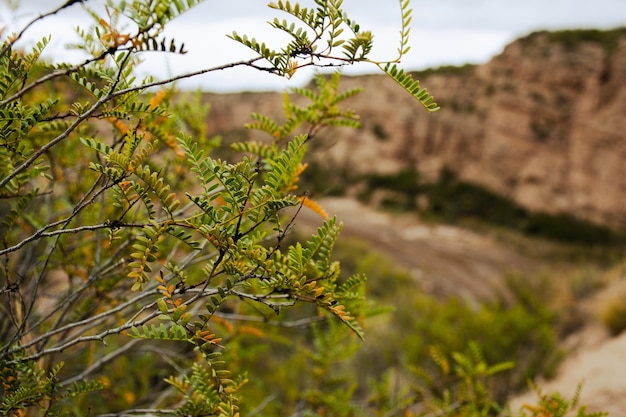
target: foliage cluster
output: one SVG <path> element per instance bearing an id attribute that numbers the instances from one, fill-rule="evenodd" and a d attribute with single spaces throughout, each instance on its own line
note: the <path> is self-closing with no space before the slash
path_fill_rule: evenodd
<path id="1" fill-rule="evenodd" d="M 420 179 L 419 172 L 412 170 L 404 170 L 388 175 L 371 174 L 353 182 L 363 181 L 366 185 L 359 197 L 364 201 L 368 201 L 373 191 L 377 189 L 391 190 L 397 196 L 382 205 L 405 211 L 411 211 L 417 209 L 417 201 L 420 196 L 425 197 L 426 205 L 419 207 L 421 214 L 434 216 L 446 222 L 456 222 L 469 219 L 475 219 L 490 224 L 504 227 L 530 235 L 562 242 L 604 246 L 608 245 L 623 246 L 626 241 L 626 236 L 609 228 L 563 213 L 550 213 L 530 211 L 520 206 L 510 199 L 500 195 L 478 185 L 460 180 L 451 169 L 443 169 L 435 182 L 426 182 Z"/>
<path id="2" fill-rule="evenodd" d="M 420 79 L 424 79 L 432 75 L 451 75 L 464 76 L 473 74 L 477 64 L 467 64 L 459 65 L 446 65 L 432 68 L 428 68 L 423 70 L 413 72 L 413 74 Z"/>
<path id="3" fill-rule="evenodd" d="M 393 191 L 395 197 L 387 197 L 381 201 L 382 208 L 395 208 L 404 211 L 409 211 L 417 209 L 417 196 L 423 191 L 423 187 L 419 181 L 419 173 L 414 169 L 400 170 L 396 173 L 387 175 L 377 174 L 367 174 L 363 180 L 366 185 L 363 190 L 358 196 L 361 201 L 368 201 L 371 197 L 372 193 L 377 190 Z"/>
<path id="4" fill-rule="evenodd" d="M 351 181 L 348 179 L 352 176 L 347 167 L 338 167 L 332 171 L 323 166 L 320 162 L 313 160 L 308 163 L 307 170 L 301 175 L 301 184 L 303 188 L 308 190 L 312 195 L 335 196 L 345 196 Z"/>
<path id="5" fill-rule="evenodd" d="M 516 362 L 515 370 L 492 378 L 492 396 L 501 401 L 514 392 L 525 387 L 528 380 L 541 376 L 550 376 L 561 356 L 558 346 L 559 327 L 558 318 L 542 295 L 548 292 L 544 289 L 543 293 L 525 276 L 512 276 L 507 280 L 510 296 L 515 302 L 498 299 L 475 305 L 456 297 L 441 299 L 422 291 L 414 278 L 391 261 L 363 244 L 345 239 L 338 243 L 335 252 L 347 273 L 367 273 L 369 280 L 367 296 L 381 305 L 393 306 L 394 310 L 368 324 L 368 338 L 355 356 L 355 363 L 369 363 L 371 368 L 359 376 L 358 380 L 366 380 L 374 374 L 384 374 L 394 367 L 405 369 L 409 366 L 427 367 L 430 360 L 431 347 L 436 346 L 446 355 L 456 352 L 471 353 L 466 351 L 468 339 L 478 344 L 485 359 L 490 364 L 503 363 L 511 360 Z M 387 341 L 383 346 L 369 339 Z"/>
<path id="6" fill-rule="evenodd" d="M 542 31 L 534 32 L 522 39 L 523 41 L 532 42 L 540 36 L 547 36 L 550 41 L 558 43 L 569 49 L 573 49 L 582 43 L 586 42 L 599 44 L 610 53 L 617 47 L 620 38 L 626 35 L 626 28 L 622 27 L 609 30 L 587 29 L 548 31 Z"/>
<path id="7" fill-rule="evenodd" d="M 367 338 L 361 343 L 332 326 L 324 325 L 323 331 L 283 330 L 280 335 L 266 331 L 267 342 L 247 350 L 246 361 L 252 381 L 260 381 L 259 373 L 268 384 L 256 384 L 248 392 L 269 416 L 283 408 L 296 409 L 308 405 L 332 415 L 342 415 L 340 404 L 350 404 L 350 410 L 357 415 L 370 415 L 374 413 L 437 413 L 451 415 L 460 408 L 471 415 L 491 415 L 504 407 L 509 396 L 526 387 L 528 381 L 541 375 L 549 378 L 561 356 L 558 341 L 562 318 L 551 308 L 549 301 L 556 290 L 548 280 L 535 281 L 525 276 L 511 276 L 508 281 L 514 303 L 501 301 L 472 306 L 457 298 L 441 300 L 422 292 L 412 276 L 362 241 L 348 238 L 337 241 L 334 253 L 346 275 L 368 272 L 367 298 L 373 301 L 382 313 L 366 320 Z M 524 415 L 541 415 L 538 411 L 550 406 L 559 396 L 545 395 L 540 405 L 528 405 Z M 467 397 L 466 386 L 471 383 L 483 394 Z M 254 351 L 261 355 L 268 350 L 274 352 L 273 357 L 265 356 L 263 361 L 256 360 Z M 467 380 L 454 372 L 464 366 Z M 291 343 L 299 347 L 295 352 L 286 347 Z M 452 365 L 458 360 L 465 364 L 460 368 Z M 484 406 L 485 414 L 475 410 Z M 441 369 L 441 364 L 447 361 L 448 365 Z M 527 414 L 534 409 L 538 414 Z"/>
<path id="8" fill-rule="evenodd" d="M 26 51 L 17 43 L 31 26 L 82 1 L 70 1 L 33 19 L 21 32 L 3 37 L 0 49 L 0 223 L 0 414 L 10 416 L 135 415 L 239 416 L 242 412 L 283 414 L 290 405 L 295 414 L 352 416 L 364 408 L 353 402 L 356 385 L 347 386 L 336 368 L 353 353 L 366 317 L 382 311 L 365 299 L 365 277 L 358 273 L 345 275 L 331 254 L 342 225 L 298 189 L 308 146 L 322 128 L 333 126 L 358 126 L 357 116 L 340 104 L 357 91 L 340 92 L 338 75 L 316 77 L 318 90 L 296 89 L 311 102 L 303 108 L 284 96 L 285 125 L 256 112 L 248 127 L 268 133 L 269 141 L 233 144 L 238 157 L 228 161 L 211 157 L 221 142 L 207 136 L 203 121 L 207 110 L 197 98 L 176 101 L 167 86 L 180 79 L 242 65 L 288 78 L 304 66 L 343 66 L 365 61 L 389 75 L 428 111 L 438 110 L 431 95 L 397 65 L 407 50 L 411 11 L 408 0 L 401 0 L 400 43 L 395 60 L 377 61 L 369 58 L 374 38 L 346 15 L 341 0 L 315 0 L 310 8 L 282 0 L 268 5 L 289 19 L 275 19 L 269 23 L 291 40 L 278 50 L 250 37 L 233 32 L 231 38 L 258 53 L 254 58 L 160 80 L 149 77 L 137 79 L 135 67 L 144 53 L 185 54 L 185 44 L 163 35 L 168 22 L 200 3 L 194 0 L 109 1 L 104 16 L 92 11 L 93 26 L 76 30 L 81 40 L 76 46 L 90 56 L 79 64 L 42 62 L 41 55 L 49 41 L 48 36 Z M 509 365 L 488 366 L 477 347 L 470 352 L 451 355 L 458 367 L 442 366 L 444 375 L 455 375 L 455 394 L 445 390 L 430 399 L 442 411 L 462 400 L 454 410 L 490 415 L 494 409 L 480 380 Z M 290 240 L 295 217 L 303 209 L 312 209 L 325 218 L 318 230 L 304 240 Z M 278 399 L 260 398 L 253 388 L 262 386 L 287 388 Z M 279 364 L 272 360 L 283 351 L 289 359 Z M 374 414 L 385 408 L 373 403 Z M 434 355 L 440 366 L 446 362 Z M 305 134 L 294 133 L 304 126 Z"/>
<path id="9" fill-rule="evenodd" d="M 71 1 L 35 18 L 20 32 L 3 38 L 0 54 L 0 169 L 2 285 L 0 365 L 3 415 L 39 414 L 86 414 L 89 409 L 130 414 L 239 415 L 239 390 L 249 381 L 243 372 L 232 374 L 221 350 L 240 334 L 262 335 L 255 322 L 287 327 L 334 320 L 362 338 L 361 319 L 367 309 L 362 292 L 365 277 L 358 275 L 339 280 L 340 266 L 329 257 L 341 225 L 331 217 L 305 242 L 283 243 L 303 205 L 327 217 L 321 208 L 297 190 L 308 143 L 326 126 L 358 126 L 356 115 L 339 104 L 357 91 L 338 91 L 339 74 L 317 78 L 319 91 L 297 90 L 312 103 L 302 108 L 285 99 L 286 124 L 280 126 L 259 113 L 248 127 L 269 133 L 270 142 L 234 144 L 238 157 L 230 162 L 211 157 L 220 140 L 206 137 L 205 112 L 198 99 L 172 101 L 173 91 L 162 87 L 182 78 L 243 65 L 285 77 L 304 66 L 337 66 L 368 62 L 383 70 L 430 111 L 438 109 L 431 95 L 396 65 L 409 48 L 407 43 L 411 11 L 408 1 L 400 2 L 402 31 L 397 59 L 385 62 L 369 60 L 373 36 L 347 17 L 339 1 L 316 1 L 313 9 L 282 1 L 268 5 L 294 21 L 275 20 L 269 24 L 292 39 L 283 49 L 272 50 L 254 39 L 232 33 L 231 38 L 258 52 L 259 57 L 161 80 L 136 78 L 135 67 L 143 53 L 185 54 L 184 43 L 164 36 L 164 28 L 173 19 L 197 5 L 198 1 L 149 0 L 144 2 L 108 1 L 105 16 L 90 10 L 93 26 L 76 30 L 81 42 L 75 46 L 90 56 L 78 64 L 43 62 L 40 58 L 50 38 L 44 38 L 29 50 L 20 49 L 18 42 L 31 25 L 82 2 Z M 294 133 L 301 124 L 308 126 L 307 134 Z"/>
<path id="10" fill-rule="evenodd" d="M 623 301 L 623 298 L 626 292 L 624 289 L 620 289 L 613 294 L 604 304 L 600 313 L 600 318 L 609 331 L 614 335 L 617 335 L 626 330 L 626 306 Z"/>
<path id="11" fill-rule="evenodd" d="M 562 213 L 555 214 L 540 212 L 532 212 L 519 206 L 509 199 L 494 193 L 482 187 L 459 180 L 451 170 L 443 170 L 437 182 L 429 186 L 427 192 L 430 210 L 448 220 L 454 220 L 466 217 L 477 218 L 499 226 L 505 226 L 533 236 L 537 236 L 564 242 L 591 244 L 623 244 L 625 240 L 624 236 L 606 227 Z"/>
<path id="12" fill-rule="evenodd" d="M 311 169 L 302 175 L 302 183 L 315 194 L 326 195 L 344 195 L 352 188 L 361 189 L 357 197 L 364 202 L 370 202 L 375 191 L 384 191 L 385 196 L 379 203 L 383 209 L 406 212 L 419 211 L 422 215 L 446 222 L 460 222 L 472 219 L 520 232 L 529 235 L 561 242 L 588 245 L 623 247 L 626 240 L 626 236 L 618 231 L 563 213 L 551 213 L 531 211 L 520 206 L 510 199 L 476 184 L 463 181 L 450 169 L 443 169 L 436 181 L 424 181 L 416 169 L 406 169 L 390 174 L 369 174 L 358 176 L 339 170 L 332 171 L 314 161 L 310 163 Z M 418 204 L 419 198 L 423 198 L 424 204 Z"/>

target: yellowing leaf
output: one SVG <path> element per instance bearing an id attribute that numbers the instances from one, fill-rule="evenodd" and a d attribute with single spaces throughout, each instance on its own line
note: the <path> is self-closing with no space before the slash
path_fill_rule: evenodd
<path id="1" fill-rule="evenodd" d="M 324 219 L 328 219 L 328 215 L 326 211 L 315 201 L 310 199 L 306 196 L 301 196 L 297 198 L 302 202 L 304 206 L 310 209 L 321 216 Z"/>
<path id="2" fill-rule="evenodd" d="M 262 337 L 264 336 L 264 332 L 258 328 L 250 326 L 241 326 L 239 329 L 239 333 L 242 334 L 252 335 L 258 337 Z"/>
<path id="3" fill-rule="evenodd" d="M 166 95 L 166 91 L 164 90 L 160 90 L 150 98 L 149 103 L 150 109 L 154 109 L 155 108 L 162 102 Z"/>

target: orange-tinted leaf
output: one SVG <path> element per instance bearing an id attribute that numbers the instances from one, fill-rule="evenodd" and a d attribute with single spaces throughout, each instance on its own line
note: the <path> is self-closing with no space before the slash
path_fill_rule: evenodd
<path id="1" fill-rule="evenodd" d="M 326 211 L 316 202 L 315 201 L 310 199 L 306 196 L 301 196 L 297 198 L 302 202 L 304 206 L 310 209 L 321 216 L 323 219 L 327 219 L 328 215 Z"/>

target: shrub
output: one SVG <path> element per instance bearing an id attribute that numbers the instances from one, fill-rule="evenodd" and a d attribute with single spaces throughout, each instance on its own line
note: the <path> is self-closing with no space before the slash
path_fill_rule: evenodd
<path id="1" fill-rule="evenodd" d="M 510 394 L 526 387 L 528 380 L 541 376 L 551 377 L 562 356 L 558 343 L 560 324 L 559 318 L 551 309 L 549 301 L 555 288 L 549 280 L 531 279 L 522 275 L 506 277 L 509 296 L 514 302 L 495 302 L 472 304 L 455 297 L 440 299 L 423 292 L 415 278 L 369 244 L 344 238 L 337 245 L 335 253 L 346 274 L 366 274 L 368 278 L 367 296 L 385 313 L 367 321 L 368 337 L 353 358 L 349 359 L 351 380 L 363 381 L 374 380 L 378 375 L 397 374 L 400 379 L 407 377 L 406 371 L 410 366 L 426 369 L 431 376 L 436 376 L 431 359 L 431 350 L 434 345 L 444 356 L 457 352 L 470 355 L 466 348 L 470 340 L 477 344 L 486 362 L 492 364 L 514 361 L 515 368 L 503 374 L 491 377 L 492 381 L 487 384 L 492 398 L 502 404 Z M 358 392 L 361 397 L 372 395 L 371 387 L 360 383 Z M 358 366 L 367 362 L 367 367 Z"/>
<path id="2" fill-rule="evenodd" d="M 624 296 L 626 291 L 620 291 L 608 300 L 601 311 L 601 320 L 613 335 L 617 335 L 626 329 L 626 304 L 624 301 Z"/>
<path id="3" fill-rule="evenodd" d="M 365 315 L 375 310 L 364 298 L 364 275 L 343 276 L 331 253 L 342 225 L 328 217 L 310 238 L 286 243 L 298 212 L 306 207 L 325 215 L 310 197 L 296 193 L 308 146 L 321 128 L 333 126 L 359 126 L 355 115 L 339 105 L 359 90 L 340 91 L 338 74 L 315 77 L 317 89 L 293 89 L 309 101 L 303 108 L 284 96 L 285 124 L 255 112 L 247 127 L 269 134 L 266 142 L 232 144 L 241 157 L 231 162 L 213 157 L 220 139 L 206 137 L 202 123 L 207 109 L 198 105 L 200 98 L 176 100 L 174 89 L 163 88 L 178 80 L 240 65 L 290 78 L 301 67 L 370 63 L 391 77 L 430 111 L 438 109 L 430 94 L 396 64 L 408 50 L 409 0 L 402 0 L 399 56 L 391 62 L 371 61 L 372 35 L 346 16 L 339 0 L 315 1 L 315 9 L 281 1 L 269 5 L 292 20 L 271 20 L 270 25 L 288 36 L 288 43 L 276 51 L 254 38 L 234 32 L 229 37 L 255 52 L 254 58 L 162 80 L 136 78 L 135 66 L 143 52 L 184 54 L 185 44 L 162 33 L 172 19 L 199 3 L 195 0 L 151 0 L 143 2 L 109 1 L 105 16 L 94 12 L 92 29 L 78 29 L 83 41 L 79 47 L 91 55 L 83 63 L 44 63 L 39 58 L 49 39 L 45 37 L 29 51 L 18 50 L 16 43 L 30 26 L 82 1 L 70 1 L 34 19 L 22 31 L 3 40 L 0 49 L 0 212 L 4 215 L 0 230 L 1 282 L 0 415 L 148 415 L 233 416 L 261 411 L 269 401 L 244 390 L 250 379 L 242 367 L 253 362 L 268 375 L 259 376 L 287 388 L 272 412 L 285 414 L 285 406 L 307 415 L 353 415 L 357 408 L 352 402 L 354 388 L 334 368 L 352 354 Z M 291 351 L 271 352 L 264 343 L 271 339 L 290 349 L 289 333 L 278 330 L 305 327 L 298 355 L 281 362 Z M 307 375 L 292 372 L 291 364 L 307 370 Z"/>
<path id="4" fill-rule="evenodd" d="M 275 50 L 249 36 L 232 32 L 230 38 L 254 52 L 253 58 L 165 79 L 137 78 L 136 66 L 143 53 L 185 54 L 185 43 L 163 34 L 170 21 L 198 4 L 199 0 L 148 0 L 109 2 L 103 16 L 91 10 L 92 27 L 78 30 L 81 50 L 90 57 L 79 63 L 48 63 L 40 60 L 49 36 L 23 51 L 17 42 L 38 22 L 83 2 L 69 1 L 29 22 L 19 33 L 3 38 L 0 47 L 0 283 L 0 386 L 2 415 L 167 414 L 237 416 L 241 407 L 239 392 L 249 381 L 244 372 L 231 366 L 237 363 L 234 351 L 222 356 L 224 346 L 244 335 L 261 337 L 257 322 L 286 326 L 299 321 L 337 320 L 336 327 L 362 336 L 360 319 L 366 308 L 362 300 L 362 275 L 338 281 L 338 266 L 329 257 L 341 226 L 334 218 L 328 218 L 314 235 L 302 242 L 283 245 L 295 218 L 283 209 L 305 206 L 324 214 L 314 201 L 296 191 L 308 146 L 321 128 L 333 126 L 359 127 L 355 114 L 340 107 L 343 100 L 359 92 L 339 90 L 339 74 L 316 77 L 317 90 L 293 89 L 308 100 L 303 108 L 285 98 L 285 125 L 255 112 L 248 127 L 268 134 L 267 142 L 233 144 L 239 158 L 229 161 L 214 157 L 221 141 L 205 135 L 205 112 L 199 98 L 180 98 L 171 86 L 177 80 L 242 66 L 289 78 L 302 67 L 369 63 L 390 76 L 430 112 L 438 108 L 431 95 L 396 64 L 407 51 L 411 11 L 408 1 L 401 1 L 400 42 L 397 57 L 387 63 L 369 59 L 374 37 L 345 14 L 340 1 L 316 1 L 314 9 L 283 1 L 268 5 L 287 19 L 274 19 L 268 24 L 289 38 L 281 48 Z"/>
<path id="5" fill-rule="evenodd" d="M 383 190 L 392 191 L 397 197 L 394 199 L 388 198 L 383 202 L 383 206 L 396 208 L 404 211 L 417 209 L 417 197 L 422 189 L 419 178 L 419 173 L 413 169 L 408 169 L 399 171 L 393 174 L 367 174 L 361 179 L 365 184 L 364 190 L 359 194 L 359 199 L 363 201 L 369 201 L 373 192 L 377 190 Z"/>
<path id="6" fill-rule="evenodd" d="M 626 36 L 626 28 L 621 27 L 609 30 L 586 29 L 572 30 L 554 31 L 545 33 L 551 41 L 561 43 L 568 49 L 573 49 L 583 42 L 590 42 L 599 44 L 609 52 L 614 51 L 618 44 L 620 37 Z"/>
<path id="7" fill-rule="evenodd" d="M 462 65 L 446 65 L 427 69 L 414 72 L 414 75 L 422 79 L 432 75 L 441 75 L 466 76 L 471 75 L 474 73 L 476 66 L 475 64 L 464 64 Z"/>
<path id="8" fill-rule="evenodd" d="M 521 207 L 511 200 L 495 193 L 480 186 L 459 180 L 456 174 L 448 169 L 444 169 L 435 183 L 424 186 L 428 199 L 430 211 L 448 221 L 457 221 L 464 218 L 473 218 L 493 224 L 510 228 L 534 236 L 546 238 L 557 241 L 582 244 L 615 245 L 623 245 L 626 240 L 624 235 L 600 225 L 562 213 L 531 212 Z"/>

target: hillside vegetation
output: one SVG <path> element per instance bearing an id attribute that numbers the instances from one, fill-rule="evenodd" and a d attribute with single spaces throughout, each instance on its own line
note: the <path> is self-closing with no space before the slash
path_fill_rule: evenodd
<path id="1" fill-rule="evenodd" d="M 521 114 L 511 85 L 501 86 L 500 65 L 486 79 L 480 67 L 424 76 L 436 86 L 444 78 L 494 92 L 495 104 L 442 94 L 452 111 L 441 119 L 414 119 L 415 112 L 434 113 L 441 107 L 413 75 L 398 66 L 409 49 L 410 0 L 399 0 L 399 43 L 394 60 L 382 62 L 369 58 L 375 37 L 346 15 L 341 0 L 315 0 L 312 9 L 287 0 L 268 4 L 279 17 L 267 23 L 289 39 L 277 50 L 249 34 L 229 33 L 232 42 L 253 52 L 255 57 L 161 80 L 136 74 L 144 53 L 185 55 L 185 42 L 165 36 L 165 26 L 202 0 L 109 1 L 102 12 L 89 10 L 90 24 L 77 31 L 81 42 L 74 46 L 90 57 L 77 63 L 46 62 L 41 58 L 50 37 L 21 48 L 31 27 L 84 2 L 71 0 L 35 17 L 17 33 L 1 37 L 0 49 L 0 416 L 89 416 L 106 417 L 139 416 L 239 417 L 245 415 L 338 416 L 467 416 L 564 417 L 570 411 L 581 417 L 600 417 L 578 402 L 579 394 L 541 394 L 513 410 L 505 409 L 509 399 L 534 379 L 552 377 L 565 353 L 562 342 L 594 320 L 583 307 L 588 296 L 607 288 L 621 264 L 623 237 L 616 227 L 614 200 L 591 206 L 580 200 L 580 184 L 572 182 L 553 210 L 538 210 L 536 191 L 505 193 L 494 183 L 471 182 L 456 159 L 461 154 L 506 160 L 500 145 L 494 154 L 465 150 L 465 133 L 485 133 L 483 140 L 514 138 L 488 134 L 500 125 L 491 106 Z M 361 91 L 375 78 L 349 79 L 344 87 L 340 72 L 316 75 L 311 85 L 281 96 L 278 104 L 265 100 L 276 95 L 214 96 L 178 93 L 173 82 L 240 66 L 289 78 L 302 67 L 329 67 L 368 64 L 396 87 Z M 519 132 L 526 141 L 522 154 L 566 142 L 571 157 L 579 156 L 578 139 L 561 125 L 555 134 L 551 121 L 571 114 L 559 111 L 546 119 L 534 117 Z M 427 161 L 442 145 L 414 135 L 424 123 L 457 152 L 451 160 Z M 617 302 L 600 317 L 615 335 L 626 325 Z M 537 165 L 532 163 L 505 184 L 537 185 Z M 386 108 L 363 108 L 360 116 L 350 106 L 379 95 Z M 607 134 L 594 143 L 612 146 L 617 142 L 608 117 L 600 118 Z M 608 160 L 590 172 L 601 179 L 622 169 Z M 461 114 L 487 130 L 467 128 L 445 118 Z M 602 62 L 614 68 L 621 43 Z M 391 114 L 402 119 L 400 124 L 383 124 L 379 118 Z M 539 152 L 539 166 L 559 164 L 552 159 Z M 610 85 L 620 78 L 611 69 L 602 79 Z M 612 96 L 607 98 L 608 116 L 616 115 Z M 235 119 L 251 106 L 244 122 Z M 609 181 L 600 194 L 615 190 Z"/>

